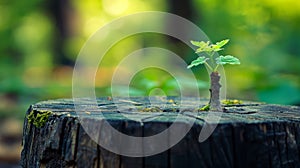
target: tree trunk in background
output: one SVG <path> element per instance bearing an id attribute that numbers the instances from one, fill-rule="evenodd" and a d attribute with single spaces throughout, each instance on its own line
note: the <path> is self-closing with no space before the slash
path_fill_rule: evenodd
<path id="1" fill-rule="evenodd" d="M 169 9 L 166 11 L 171 13 L 182 17 L 191 21 L 193 21 L 194 12 L 193 11 L 192 5 L 192 1 L 188 0 L 168 0 L 167 3 Z M 189 48 L 185 45 L 183 45 L 182 41 L 172 37 L 167 37 L 167 40 L 170 41 L 171 46 L 171 50 L 181 57 L 184 58 L 188 57 L 187 52 Z M 187 35 L 190 33 L 188 29 L 182 25 L 178 25 L 176 19 L 175 21 L 169 20 L 166 23 L 166 27 L 167 31 L 178 31 L 178 34 L 182 34 L 182 35 L 186 36 L 186 40 L 189 36 Z M 188 39 L 191 40 L 193 39 Z"/>
<path id="2" fill-rule="evenodd" d="M 193 20 L 193 14 L 192 5 L 192 1 L 188 0 L 182 1 L 184 0 L 168 0 L 169 10 L 169 12 L 180 16 L 185 18 L 189 20 Z"/>
<path id="3" fill-rule="evenodd" d="M 55 29 L 54 32 L 53 42 L 54 58 L 54 64 L 57 65 L 73 65 L 74 63 L 75 62 L 67 57 L 65 51 L 64 53 L 64 48 L 66 41 L 66 39 L 71 32 L 69 21 L 70 23 L 69 15 L 68 17 L 71 8 L 70 1 L 68 0 L 47 0 L 49 1 L 45 4 L 47 5 L 46 7 L 49 12 L 51 18 Z"/>

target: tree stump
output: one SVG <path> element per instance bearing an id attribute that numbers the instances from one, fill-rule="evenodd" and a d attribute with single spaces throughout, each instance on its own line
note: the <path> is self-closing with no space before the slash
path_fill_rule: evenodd
<path id="1" fill-rule="evenodd" d="M 228 105 L 219 122 L 216 128 L 209 138 L 203 142 L 198 141 L 199 134 L 205 123 L 205 117 L 209 112 L 199 112 L 195 109 L 187 108 L 180 113 L 178 109 L 180 98 L 176 97 L 170 97 L 166 98 L 156 97 L 156 106 L 151 108 L 149 98 L 139 97 L 134 97 L 129 100 L 119 101 L 118 106 L 122 106 L 127 115 L 132 115 L 141 122 L 129 120 L 116 108 L 116 104 L 109 98 L 101 98 L 97 99 L 99 109 L 89 109 L 89 99 L 82 99 L 82 104 L 86 104 L 87 110 L 75 113 L 73 99 L 61 99 L 41 102 L 30 106 L 25 118 L 23 134 L 23 150 L 21 156 L 21 166 L 26 167 L 76 167 L 123 168 L 128 167 L 133 168 L 137 167 L 142 168 L 158 167 L 167 168 L 183 167 L 196 168 L 276 168 L 287 167 L 300 168 L 300 107 L 275 105 L 248 102 L 238 105 Z M 79 113 L 92 122 L 100 123 L 105 119 L 116 129 L 131 136 L 147 136 L 156 134 L 168 128 L 178 113 L 196 119 L 190 130 L 180 142 L 166 151 L 152 156 L 142 157 L 129 157 L 116 154 L 105 149 L 92 140 L 84 130 L 78 118 Z M 145 114 L 152 115 L 151 120 L 145 119 Z M 100 111 L 105 114 L 105 118 L 98 116 Z M 197 103 L 196 99 L 190 98 L 190 103 Z M 129 106 L 137 107 L 138 111 L 133 111 Z M 201 101 L 200 105 L 205 105 L 208 101 Z M 189 124 L 182 120 L 182 125 Z"/>

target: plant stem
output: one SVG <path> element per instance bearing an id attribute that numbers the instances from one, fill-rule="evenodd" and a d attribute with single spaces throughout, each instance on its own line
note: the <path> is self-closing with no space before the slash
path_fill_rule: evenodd
<path id="1" fill-rule="evenodd" d="M 210 105 L 210 109 L 211 111 L 215 111 L 222 112 L 223 111 L 221 106 L 220 99 L 220 92 L 221 84 L 219 83 L 220 81 L 220 76 L 218 72 L 212 72 L 210 75 L 211 82 L 210 91 L 210 99 L 209 103 Z"/>
<path id="2" fill-rule="evenodd" d="M 212 72 L 213 70 L 213 69 L 206 61 L 205 64 Z"/>
<path id="3" fill-rule="evenodd" d="M 214 70 L 212 71 L 217 72 L 217 70 L 219 66 L 219 64 L 217 64 L 217 65 L 214 69 Z"/>

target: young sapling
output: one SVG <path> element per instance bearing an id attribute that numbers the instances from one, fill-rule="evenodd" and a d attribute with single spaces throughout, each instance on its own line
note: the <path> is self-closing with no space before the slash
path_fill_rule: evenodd
<path id="1" fill-rule="evenodd" d="M 195 53 L 200 54 L 201 54 L 197 59 L 193 60 L 189 66 L 186 68 L 191 68 L 202 64 L 206 65 L 207 68 L 210 74 L 210 97 L 209 104 L 202 108 L 200 109 L 202 110 L 219 111 L 223 111 L 221 106 L 220 97 L 220 90 L 221 86 L 220 81 L 220 76 L 218 70 L 218 69 L 220 65 L 231 64 L 240 64 L 240 63 L 239 59 L 233 56 L 229 55 L 224 56 L 222 55 L 214 59 L 214 55 L 219 51 L 223 50 L 223 48 L 222 47 L 226 45 L 229 41 L 229 39 L 225 39 L 215 44 L 211 44 L 208 40 L 207 42 L 201 41 L 190 41 L 193 45 L 198 47 Z"/>

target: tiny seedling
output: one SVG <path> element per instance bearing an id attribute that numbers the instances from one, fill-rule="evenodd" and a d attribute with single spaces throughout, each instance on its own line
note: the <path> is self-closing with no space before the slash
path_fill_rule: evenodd
<path id="1" fill-rule="evenodd" d="M 233 56 L 229 55 L 224 56 L 222 55 L 214 59 L 214 57 L 218 51 L 220 51 L 224 49 L 222 47 L 226 45 L 229 41 L 229 39 L 225 39 L 215 44 L 211 44 L 208 40 L 207 42 L 201 41 L 190 41 L 193 45 L 198 47 L 195 53 L 200 54 L 201 54 L 197 59 L 193 60 L 189 66 L 186 68 L 191 68 L 202 64 L 206 65 L 207 68 L 210 74 L 210 99 L 209 104 L 205 106 L 205 109 L 201 107 L 201 110 L 209 111 L 223 111 L 221 106 L 220 97 L 220 87 L 221 89 L 220 80 L 220 76 L 218 70 L 218 69 L 220 65 L 231 64 L 240 64 L 240 63 L 239 59 Z"/>

